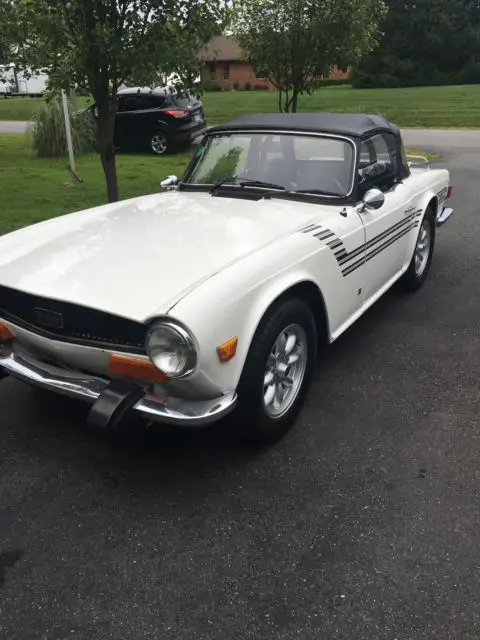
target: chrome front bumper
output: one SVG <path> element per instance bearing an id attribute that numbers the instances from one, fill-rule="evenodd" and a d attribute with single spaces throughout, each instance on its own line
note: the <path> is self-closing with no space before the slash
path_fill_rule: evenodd
<path id="1" fill-rule="evenodd" d="M 436 224 L 437 227 L 441 226 L 452 216 L 454 212 L 454 208 L 444 207 L 442 211 L 437 215 Z"/>
<path id="2" fill-rule="evenodd" d="M 10 349 L 2 348 L 0 344 L 0 380 L 3 372 L 38 387 L 71 397 L 86 401 L 94 405 L 106 394 L 111 384 L 110 380 L 92 376 L 88 376 L 78 372 L 64 369 L 13 353 Z M 198 426 L 207 425 L 218 420 L 230 412 L 236 404 L 236 393 L 226 394 L 219 398 L 208 400 L 188 400 L 171 397 L 160 397 L 142 393 L 140 398 L 130 408 L 148 420 L 182 426 Z"/>

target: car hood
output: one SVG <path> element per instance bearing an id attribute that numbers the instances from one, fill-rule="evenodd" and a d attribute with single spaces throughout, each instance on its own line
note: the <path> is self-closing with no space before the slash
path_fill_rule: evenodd
<path id="1" fill-rule="evenodd" d="M 0 237 L 0 285 L 49 298 L 64 300 L 137 320 L 144 321 L 158 313 L 164 313 L 187 293 L 226 267 L 307 224 L 319 213 L 317 205 L 273 199 L 249 200 L 237 198 L 214 197 L 207 193 L 171 191 L 102 206 L 49 220 Z"/>

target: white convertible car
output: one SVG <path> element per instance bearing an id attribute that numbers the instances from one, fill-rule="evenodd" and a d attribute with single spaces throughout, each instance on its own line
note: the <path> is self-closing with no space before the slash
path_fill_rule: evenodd
<path id="1" fill-rule="evenodd" d="M 229 421 L 241 435 L 259 443 L 275 442 L 294 422 L 311 381 L 319 345 L 333 342 L 400 278 L 406 288 L 416 290 L 424 283 L 431 263 L 436 230 L 453 212 L 445 206 L 451 190 L 448 171 L 408 163 L 398 128 L 378 116 L 316 113 L 246 115 L 209 131 L 180 181 L 172 175 L 162 183 L 165 192 L 89 209 L 43 222 L 0 237 L 0 378 L 10 375 L 42 388 L 88 401 L 92 405 L 87 419 L 94 425 L 114 429 L 134 412 L 148 420 L 183 425 L 207 425 L 229 414 Z"/>

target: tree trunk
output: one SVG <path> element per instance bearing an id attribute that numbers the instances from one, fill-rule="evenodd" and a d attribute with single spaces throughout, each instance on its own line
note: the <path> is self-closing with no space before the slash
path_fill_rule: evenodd
<path id="1" fill-rule="evenodd" d="M 296 89 L 294 89 L 291 101 L 291 111 L 292 113 L 296 113 L 297 112 L 298 92 Z"/>
<path id="2" fill-rule="evenodd" d="M 116 104 L 116 100 L 114 96 L 107 95 L 103 100 L 97 102 L 98 110 L 98 122 L 97 139 L 101 161 L 106 180 L 106 186 L 108 202 L 116 202 L 118 199 L 118 189 L 115 154 L 114 143 L 114 135 Z"/>

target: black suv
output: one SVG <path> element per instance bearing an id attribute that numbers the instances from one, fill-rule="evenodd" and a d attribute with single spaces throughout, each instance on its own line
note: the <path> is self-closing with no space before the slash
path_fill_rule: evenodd
<path id="1" fill-rule="evenodd" d="M 193 139 L 202 135 L 206 130 L 206 122 L 204 116 L 202 104 L 197 97 L 192 94 L 179 94 L 169 89 L 159 88 L 154 89 L 144 88 L 126 88 L 118 92 L 118 104 L 115 125 L 115 145 L 121 148 L 147 148 L 156 155 L 161 155 L 176 148 L 189 145 Z M 90 108 L 96 116 L 95 105 Z"/>

